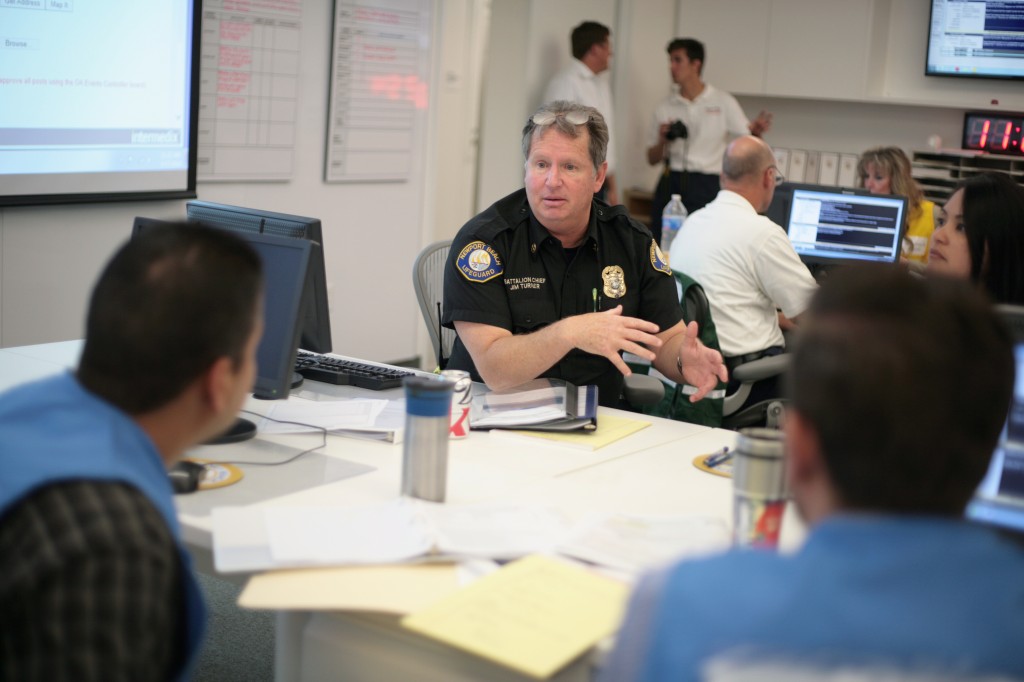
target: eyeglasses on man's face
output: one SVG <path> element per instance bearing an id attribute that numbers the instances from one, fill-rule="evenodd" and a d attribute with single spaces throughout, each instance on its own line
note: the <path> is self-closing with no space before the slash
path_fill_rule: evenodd
<path id="1" fill-rule="evenodd" d="M 781 184 L 786 180 L 785 176 L 780 172 L 776 166 L 771 166 L 766 170 L 771 170 L 773 173 L 773 177 L 776 185 Z"/>
<path id="2" fill-rule="evenodd" d="M 536 125 L 541 126 L 550 125 L 560 118 L 574 125 L 580 125 L 588 123 L 590 119 L 590 115 L 582 111 L 571 111 L 567 112 L 538 112 L 531 117 L 531 121 Z"/>

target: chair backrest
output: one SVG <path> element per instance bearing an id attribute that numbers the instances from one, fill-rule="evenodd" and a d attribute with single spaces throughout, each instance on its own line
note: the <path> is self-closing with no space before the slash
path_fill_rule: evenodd
<path id="1" fill-rule="evenodd" d="M 441 310 L 443 303 L 443 289 L 444 269 L 452 240 L 443 240 L 431 244 L 424 248 L 415 260 L 413 267 L 413 282 L 416 295 L 431 341 L 435 356 L 434 360 L 440 365 L 444 365 L 450 355 L 456 336 L 455 331 L 441 327 Z"/>

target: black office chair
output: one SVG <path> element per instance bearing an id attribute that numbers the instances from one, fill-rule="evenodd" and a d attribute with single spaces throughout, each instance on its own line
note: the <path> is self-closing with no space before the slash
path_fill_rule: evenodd
<path id="1" fill-rule="evenodd" d="M 783 354 L 761 358 L 736 366 L 731 373 L 731 379 L 741 382 L 736 391 L 724 397 L 722 427 L 734 430 L 750 426 L 765 426 L 769 428 L 779 428 L 784 414 L 784 402 L 780 396 L 770 398 L 744 407 L 755 382 L 781 376 L 788 370 L 790 359 L 788 354 Z M 711 309 L 703 288 L 698 285 L 687 290 L 692 295 L 684 301 L 684 307 L 692 306 L 692 319 L 704 320 L 705 324 L 711 323 Z"/>
<path id="2" fill-rule="evenodd" d="M 744 407 L 755 382 L 783 375 L 788 368 L 790 359 L 787 353 L 763 358 L 734 367 L 730 377 L 741 382 L 739 386 L 732 394 L 727 394 L 725 382 L 720 382 L 713 393 L 698 403 L 689 403 L 689 392 L 651 367 L 647 370 L 651 375 L 660 379 L 666 386 L 667 396 L 660 404 L 647 411 L 655 415 L 712 426 L 719 426 L 733 430 L 750 426 L 765 426 L 779 429 L 784 412 L 784 403 L 781 397 L 773 397 Z M 700 329 L 700 340 L 708 347 L 719 350 L 717 335 L 708 300 L 702 286 L 684 273 L 673 272 L 681 291 L 681 303 L 685 322 L 696 321 Z M 631 364 L 635 370 L 644 371 L 642 364 Z"/>
<path id="3" fill-rule="evenodd" d="M 418 303 L 429 333 L 437 366 L 443 370 L 451 353 L 456 336 L 454 330 L 444 328 L 441 323 L 443 295 L 444 268 L 451 245 L 451 240 L 443 240 L 431 244 L 424 248 L 413 262 L 413 283 Z M 622 398 L 634 410 L 658 403 L 664 397 L 664 386 L 656 378 L 642 375 L 634 375 L 625 379 Z"/>

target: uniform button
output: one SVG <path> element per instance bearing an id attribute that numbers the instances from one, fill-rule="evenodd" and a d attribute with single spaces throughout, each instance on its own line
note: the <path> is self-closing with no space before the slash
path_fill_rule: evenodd
<path id="1" fill-rule="evenodd" d="M 598 209 L 598 215 L 601 216 L 603 216 L 604 215 L 603 210 Z"/>
<path id="2" fill-rule="evenodd" d="M 537 247 L 536 243 L 532 243 L 534 244 L 531 244 L 531 253 L 534 254 L 537 252 Z"/>

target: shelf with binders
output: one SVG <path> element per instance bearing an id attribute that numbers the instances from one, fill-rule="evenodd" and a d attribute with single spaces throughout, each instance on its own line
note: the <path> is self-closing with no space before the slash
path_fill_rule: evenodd
<path id="1" fill-rule="evenodd" d="M 972 175 L 988 171 L 997 171 L 1007 173 L 1020 184 L 1024 185 L 1024 158 L 1017 156 L 1007 156 L 995 155 L 969 150 L 951 150 L 934 152 L 914 152 L 912 159 L 912 175 L 921 187 L 927 199 L 940 204 L 946 201 L 959 181 Z"/>

